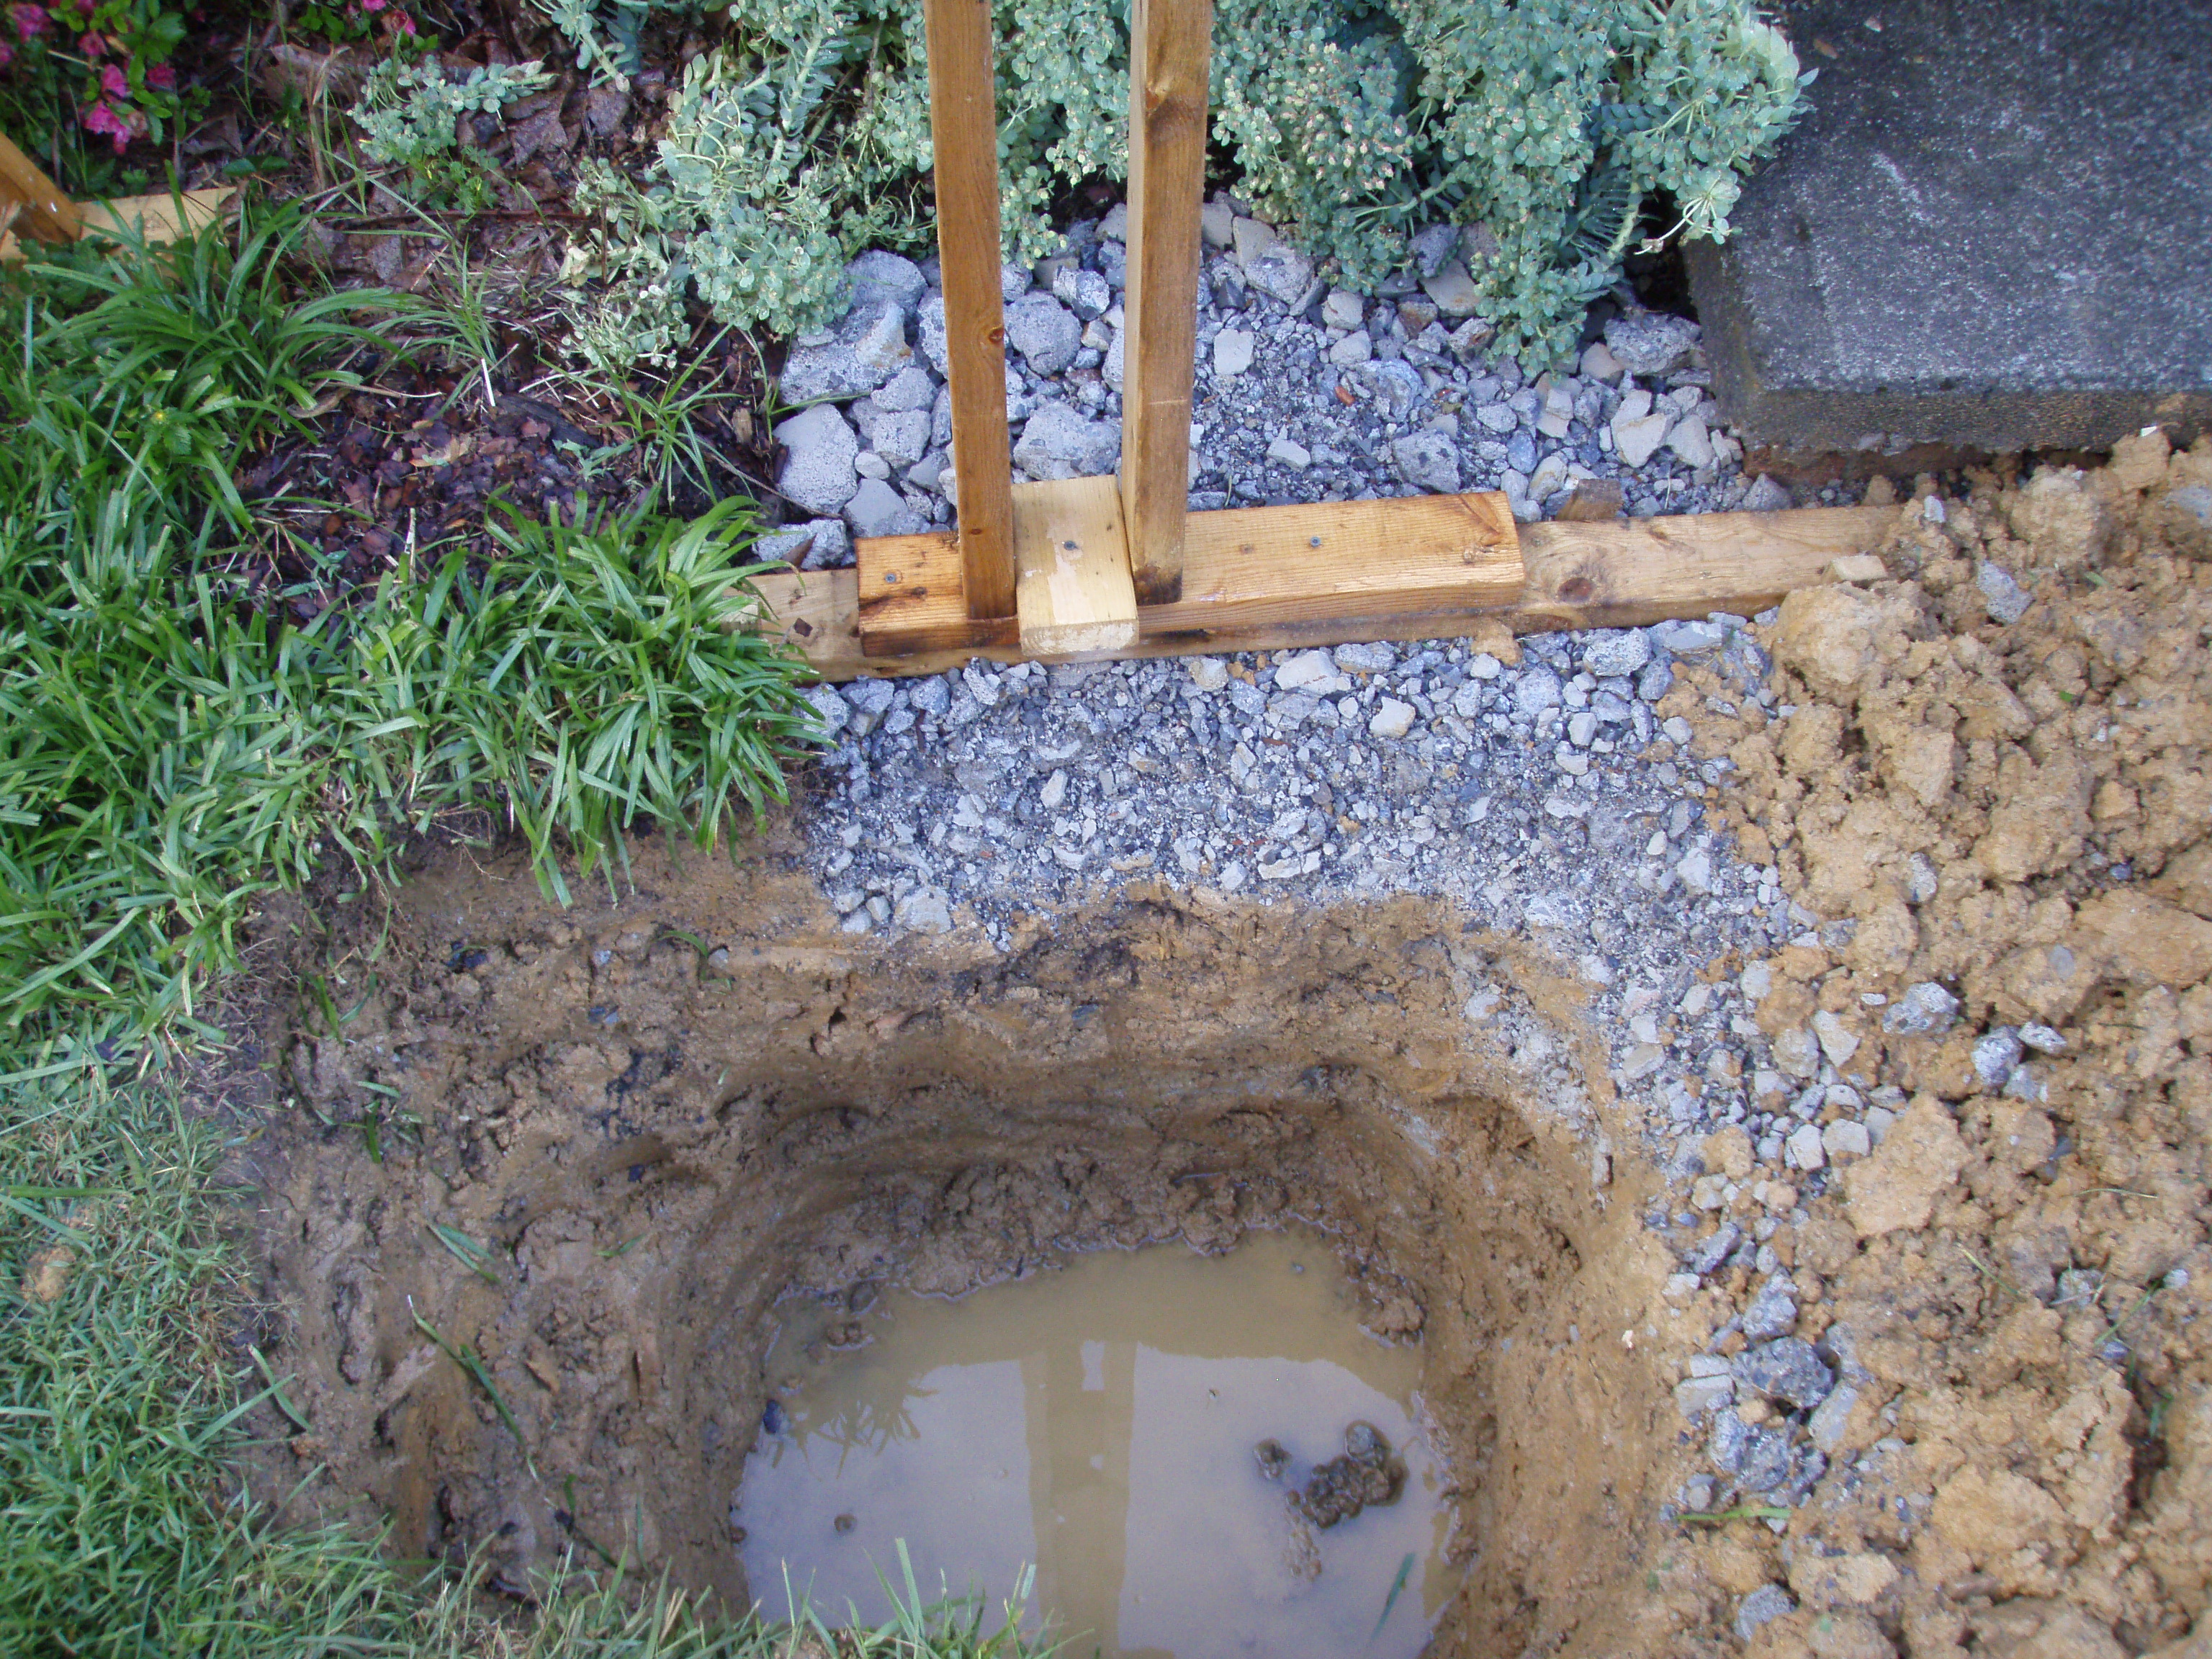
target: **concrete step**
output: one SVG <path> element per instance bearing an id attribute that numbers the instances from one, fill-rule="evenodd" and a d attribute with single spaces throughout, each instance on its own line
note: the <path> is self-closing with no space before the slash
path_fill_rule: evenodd
<path id="1" fill-rule="evenodd" d="M 1928 441 L 2000 452 L 2036 447 L 2098 448 L 2154 422 L 2183 443 L 2212 427 L 2212 5 L 2199 0 L 1797 0 L 1780 17 L 1803 64 L 1822 71 L 1808 93 L 1813 109 L 1745 191 L 1729 242 L 1686 249 L 1717 399 L 1749 438 L 1785 452 L 1890 450 Z"/>

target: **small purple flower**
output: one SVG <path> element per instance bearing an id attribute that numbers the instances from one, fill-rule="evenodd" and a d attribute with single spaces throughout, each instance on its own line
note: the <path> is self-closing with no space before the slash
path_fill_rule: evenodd
<path id="1" fill-rule="evenodd" d="M 111 63 L 102 69 L 100 77 L 102 92 L 106 97 L 120 100 L 128 99 L 130 93 L 128 78 L 122 68 Z"/>
<path id="2" fill-rule="evenodd" d="M 27 42 L 43 35 L 50 25 L 50 15 L 44 7 L 33 4 L 19 4 L 13 9 L 14 21 L 19 40 Z"/>

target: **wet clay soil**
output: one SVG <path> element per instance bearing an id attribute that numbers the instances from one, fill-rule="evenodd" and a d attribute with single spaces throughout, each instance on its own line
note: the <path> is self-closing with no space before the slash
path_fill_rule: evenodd
<path id="1" fill-rule="evenodd" d="M 1623 1340 L 1670 1265 L 1622 1200 L 1592 1184 L 1591 1118 L 1559 1028 L 1572 997 L 1536 963 L 1427 902 L 1310 914 L 1156 898 L 1030 927 L 1007 954 L 952 938 L 892 948 L 843 937 L 771 835 L 738 862 L 642 852 L 635 893 L 562 914 L 542 903 L 522 863 L 434 862 L 362 941 L 382 956 L 340 966 L 342 1002 L 368 998 L 340 1041 L 301 1037 L 289 1059 L 299 1110 L 262 1169 L 274 1341 L 310 1428 L 258 1473 L 271 1492 L 320 1469 L 292 1511 L 391 1520 L 400 1551 L 458 1553 L 489 1541 L 491 1582 L 517 1591 L 568 1547 L 630 1554 L 737 1603 L 781 1591 L 745 1580 L 730 1510 L 768 1405 L 778 1301 L 905 1289 L 947 1295 L 1048 1267 L 1083 1251 L 1170 1240 L 1209 1253 L 1297 1219 L 1326 1231 L 1347 1272 L 1357 1320 L 1378 1338 L 1419 1341 L 1430 1441 L 1449 1477 L 1450 1571 L 1463 1585 L 1442 1613 L 1435 1652 L 1509 1653 L 1571 1628 L 1632 1641 L 1656 1455 L 1673 1433 L 1668 1383 Z M 482 1365 L 513 1421 L 432 1338 Z"/>
<path id="2" fill-rule="evenodd" d="M 1443 1470 L 1420 1420 L 1419 1345 L 1382 1342 L 1358 1329 L 1362 1305 L 1324 1237 L 1298 1231 L 1250 1233 L 1231 1253 L 1210 1259 L 1176 1244 L 1079 1256 L 1064 1268 L 951 1300 L 890 1291 L 855 1315 L 844 1297 L 787 1306 L 769 1363 L 774 1391 L 737 1512 L 746 1571 L 770 1602 L 787 1579 L 827 1608 L 858 1607 L 871 1624 L 890 1615 L 881 1584 L 901 1580 L 900 1541 L 925 1592 L 979 1590 L 994 1607 L 1012 1595 L 1020 1566 L 1036 1565 L 1034 1600 L 1075 1652 L 1193 1659 L 1255 1653 L 1322 1659 L 1363 1649 L 1382 1659 L 1418 1654 L 1462 1575 L 1443 1559 L 1451 1528 Z"/>

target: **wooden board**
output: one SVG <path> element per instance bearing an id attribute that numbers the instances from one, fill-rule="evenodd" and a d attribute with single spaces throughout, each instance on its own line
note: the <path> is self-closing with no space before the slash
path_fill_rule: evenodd
<path id="1" fill-rule="evenodd" d="M 149 245 L 167 244 L 215 221 L 236 191 L 234 187 L 224 186 L 183 192 L 180 198 L 167 194 L 132 197 L 82 204 L 78 208 L 80 234 L 88 238 L 137 237 Z M 0 235 L 0 263 L 20 257 L 20 247 L 12 234 Z"/>
<path id="2" fill-rule="evenodd" d="M 1192 401 L 1211 27 L 1211 0 L 1133 0 L 1131 26 L 1127 273 L 1124 304 L 1123 456 L 1120 477 L 1132 580 L 1141 603 L 1170 603 L 1182 597 Z"/>
<path id="3" fill-rule="evenodd" d="M 1522 526 L 1521 544 L 1528 574 L 1517 630 L 1629 626 L 1719 610 L 1743 613 L 1765 608 L 1792 589 L 1828 581 L 1834 560 L 1875 549 L 1897 516 L 1893 506 L 1679 515 L 1596 523 L 1547 522 Z"/>
<path id="4" fill-rule="evenodd" d="M 1005 403 L 1005 342 L 991 0 L 925 0 L 937 216 L 945 309 L 948 379 L 953 404 L 953 463 L 959 512 L 957 533 L 968 605 L 975 617 L 1012 617 L 1017 611 L 1010 443 Z"/>
<path id="5" fill-rule="evenodd" d="M 1504 495 L 1487 493 L 1232 510 L 1190 515 L 1186 519 L 1183 597 L 1173 604 L 1146 607 L 1143 631 L 1152 636 L 1181 631 L 1216 632 L 1297 622 L 1408 613 L 1442 608 L 1496 609 L 1513 605 L 1522 590 L 1522 568 L 1515 523 Z"/>
<path id="6" fill-rule="evenodd" d="M 1527 576 L 1521 593 L 1504 605 L 1371 615 L 1356 622 L 1325 617 L 1203 631 L 1162 628 L 1158 609 L 1139 607 L 1139 641 L 1115 655 L 1150 657 L 1284 648 L 1358 641 L 1452 638 L 1486 621 L 1501 621 L 1517 633 L 1645 623 L 1671 618 L 1701 618 L 1714 610 L 1750 614 L 1776 603 L 1788 592 L 1832 581 L 1837 561 L 1877 548 L 1897 517 L 1895 507 L 1850 507 L 1577 525 L 1540 524 L 1519 527 Z M 792 642 L 805 652 L 825 679 L 940 673 L 976 654 L 1010 663 L 1027 657 L 1010 625 L 1003 640 L 965 645 L 950 641 L 901 658 L 866 654 L 860 635 L 858 572 L 841 571 L 764 575 L 757 584 Z M 935 541 L 950 551 L 950 536 L 861 543 L 861 549 Z"/>
<path id="7" fill-rule="evenodd" d="M 1 252 L 14 253 L 13 236 L 18 234 L 28 240 L 51 243 L 64 243 L 75 240 L 79 234 L 82 216 L 78 208 L 40 168 L 4 136 L 0 136 L 0 231 L 11 233 Z"/>
<path id="8" fill-rule="evenodd" d="M 1114 477 L 1102 477 L 1018 485 L 1013 489 L 1020 647 L 1024 652 L 1041 657 L 1111 653 L 1136 644 L 1139 635 L 1137 596 L 1131 578 L 1120 493 Z"/>
<path id="9" fill-rule="evenodd" d="M 853 616 L 857 641 L 866 656 L 879 657 L 950 649 L 963 653 L 992 643 L 1018 650 L 1018 627 L 1016 617 L 978 619 L 970 614 L 961 544 L 952 532 L 939 532 L 908 536 L 858 539 L 855 544 L 856 563 Z"/>

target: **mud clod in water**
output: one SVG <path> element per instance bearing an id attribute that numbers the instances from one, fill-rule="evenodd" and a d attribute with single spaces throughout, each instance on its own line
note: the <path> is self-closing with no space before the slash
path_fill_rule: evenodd
<path id="1" fill-rule="evenodd" d="M 1407 1471 L 1382 1431 L 1368 1422 L 1356 1421 L 1345 1431 L 1345 1453 L 1319 1466 L 1294 1500 L 1298 1511 L 1315 1526 L 1324 1530 L 1358 1516 L 1364 1509 L 1395 1504 L 1403 1487 Z"/>

